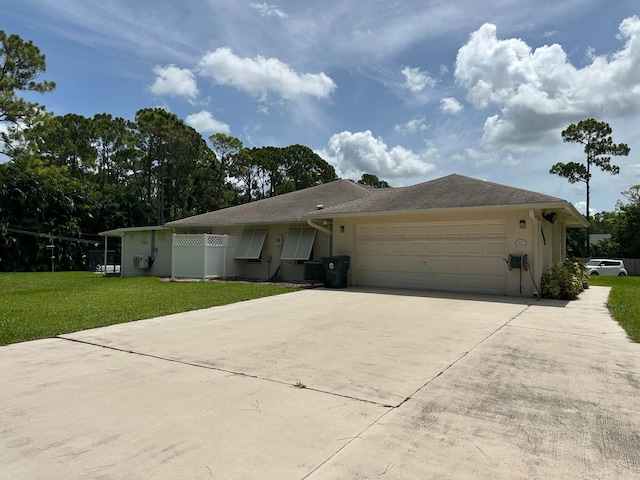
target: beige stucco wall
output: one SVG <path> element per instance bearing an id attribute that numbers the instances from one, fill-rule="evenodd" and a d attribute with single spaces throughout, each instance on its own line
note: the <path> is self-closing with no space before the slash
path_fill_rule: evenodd
<path id="1" fill-rule="evenodd" d="M 357 226 L 365 224 L 409 224 L 413 223 L 495 221 L 504 222 L 506 239 L 505 257 L 509 254 L 521 256 L 527 254 L 530 271 L 509 270 L 505 262 L 508 295 L 533 296 L 536 292 L 534 281 L 539 288 L 541 275 L 554 264 L 563 260 L 566 252 L 565 245 L 566 227 L 561 217 L 552 224 L 543 219 L 541 209 L 462 209 L 458 210 L 387 215 L 366 215 L 329 220 L 326 228 L 333 229 L 333 236 L 317 230 L 311 260 L 318 261 L 329 255 L 348 255 L 352 258 L 347 280 L 350 286 L 358 286 L 358 261 L 356 249 Z M 167 276 L 171 275 L 171 246 L 172 230 L 126 232 L 122 252 L 123 271 L 125 276 L 139 276 L 144 275 Z M 264 281 L 269 280 L 279 268 L 279 278 L 286 281 L 302 281 L 304 277 L 304 262 L 279 260 L 291 226 L 309 226 L 303 222 L 294 224 L 264 224 L 268 228 L 260 261 L 236 260 L 239 278 Z M 224 234 L 242 237 L 243 225 L 192 230 L 182 230 L 174 233 L 201 233 Z M 152 267 L 146 270 L 133 268 L 133 256 L 138 255 L 152 255 L 154 252 L 156 259 Z M 151 251 L 152 237 L 155 233 L 155 252 Z M 517 246 L 517 240 L 525 240 L 526 246 Z M 520 227 L 522 220 L 525 228 Z"/>
<path id="2" fill-rule="evenodd" d="M 304 280 L 304 262 L 281 260 L 282 250 L 285 244 L 290 226 L 308 226 L 305 222 L 297 224 L 281 224 L 263 225 L 268 228 L 263 247 L 260 261 L 236 260 L 240 278 L 264 281 L 269 280 L 279 268 L 278 275 L 283 281 L 300 282 Z M 311 260 L 319 260 L 324 256 L 329 255 L 330 247 L 330 240 L 329 235 L 321 231 L 317 231 L 312 252 Z M 216 227 L 209 233 L 233 235 L 241 238 L 244 227 L 240 226 Z"/>
<path id="3" fill-rule="evenodd" d="M 121 253 L 122 253 L 121 262 L 122 275 L 126 277 L 145 276 L 150 276 L 167 277 L 171 275 L 171 257 L 172 239 L 170 230 L 156 230 L 154 231 L 126 231 L 123 239 Z M 149 269 L 138 269 L 134 267 L 134 255 L 148 255 L 155 259 L 152 265 Z"/>
<path id="4" fill-rule="evenodd" d="M 334 230 L 332 255 L 351 255 L 351 265 L 348 277 L 348 284 L 358 286 L 357 269 L 356 242 L 357 224 L 420 223 L 432 222 L 481 221 L 501 220 L 505 222 L 506 230 L 507 255 L 527 255 L 531 271 L 522 271 L 515 269 L 509 272 L 505 261 L 505 270 L 508 271 L 507 286 L 508 295 L 534 296 L 537 292 L 533 282 L 539 287 L 541 274 L 554 264 L 564 259 L 564 237 L 566 230 L 560 217 L 553 225 L 541 218 L 542 210 L 532 209 L 534 220 L 530 215 L 531 209 L 468 209 L 456 211 L 443 211 L 432 213 L 415 213 L 389 216 L 385 215 L 354 217 L 334 219 Z M 521 239 L 526 241 L 526 246 L 522 247 L 516 246 L 516 241 Z M 524 220 L 525 228 L 520 228 L 520 220 Z M 544 241 L 542 237 L 541 227 L 544 232 Z M 519 292 L 522 284 L 522 293 Z"/>

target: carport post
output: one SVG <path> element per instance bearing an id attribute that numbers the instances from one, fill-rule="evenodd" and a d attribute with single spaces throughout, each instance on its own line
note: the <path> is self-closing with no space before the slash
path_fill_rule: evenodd
<path id="1" fill-rule="evenodd" d="M 226 269 L 227 255 L 227 251 L 229 239 L 227 234 L 224 234 L 223 239 L 223 279 L 226 279 Z"/>
<path id="2" fill-rule="evenodd" d="M 105 276 L 107 275 L 107 271 L 108 245 L 108 237 L 109 236 L 105 235 L 104 242 L 104 259 L 103 263 L 104 269 L 103 275 Z M 115 261 L 114 263 L 114 275 L 115 273 Z"/>
<path id="3" fill-rule="evenodd" d="M 174 276 L 175 268 L 175 253 L 176 247 L 175 249 L 176 239 L 176 234 L 174 233 L 172 234 L 171 251 L 171 280 L 175 280 L 175 274 Z"/>
<path id="4" fill-rule="evenodd" d="M 202 281 L 206 280 L 207 270 L 207 239 L 208 235 L 205 233 L 203 233 L 203 248 L 204 248 L 203 252 L 203 256 Z"/>

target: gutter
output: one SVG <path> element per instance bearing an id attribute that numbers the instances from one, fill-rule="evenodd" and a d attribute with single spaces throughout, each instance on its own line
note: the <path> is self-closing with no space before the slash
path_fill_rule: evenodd
<path id="1" fill-rule="evenodd" d="M 330 236 L 332 236 L 332 231 L 329 229 L 323 226 L 313 223 L 311 219 L 307 219 L 307 221 L 308 225 L 316 229 L 329 235 Z"/>
<path id="2" fill-rule="evenodd" d="M 534 209 L 548 210 L 550 209 L 563 211 L 567 218 L 577 220 L 573 222 L 568 222 L 568 228 L 586 227 L 588 224 L 584 218 L 575 208 L 571 203 L 564 201 L 559 202 L 548 202 L 517 204 L 493 205 L 485 205 L 454 207 L 444 207 L 387 211 L 345 212 L 338 212 L 324 211 L 321 213 L 314 212 L 305 216 L 308 218 L 316 218 L 321 215 L 329 215 L 334 218 L 366 217 L 375 216 L 392 216 L 409 214 L 442 213 L 449 213 L 455 211 L 492 211 L 511 210 Z"/>

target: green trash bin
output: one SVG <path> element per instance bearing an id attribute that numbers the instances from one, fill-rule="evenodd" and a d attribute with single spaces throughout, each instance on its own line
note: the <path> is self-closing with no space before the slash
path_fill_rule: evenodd
<path id="1" fill-rule="evenodd" d="M 347 288 L 347 279 L 350 262 L 350 257 L 346 255 L 325 257 L 322 258 L 326 279 L 324 284 L 326 288 Z"/>

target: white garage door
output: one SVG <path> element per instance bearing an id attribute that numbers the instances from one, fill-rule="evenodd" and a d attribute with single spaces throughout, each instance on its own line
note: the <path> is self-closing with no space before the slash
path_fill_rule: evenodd
<path id="1" fill-rule="evenodd" d="M 444 222 L 436 223 L 359 225 L 357 229 L 357 284 L 363 286 L 376 286 L 501 294 L 507 294 L 507 266 L 503 260 L 506 256 L 506 230 L 504 221 L 484 221 L 480 222 Z"/>

